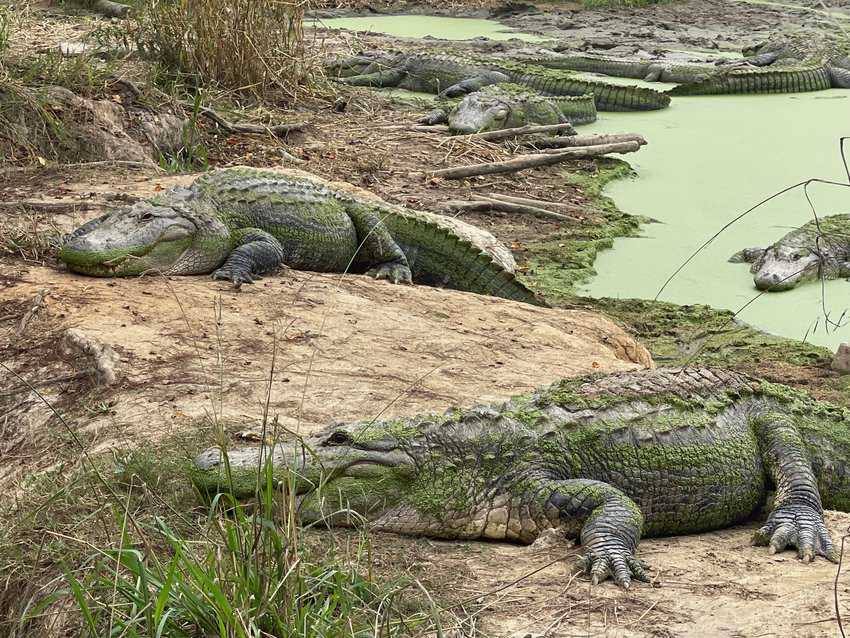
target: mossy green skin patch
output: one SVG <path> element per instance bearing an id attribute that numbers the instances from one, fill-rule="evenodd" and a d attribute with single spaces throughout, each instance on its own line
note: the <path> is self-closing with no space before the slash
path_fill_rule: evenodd
<path id="1" fill-rule="evenodd" d="M 342 526 L 368 520 L 379 529 L 448 538 L 491 538 L 530 543 L 544 528 L 561 527 L 580 538 L 592 554 L 613 543 L 630 557 L 640 535 L 681 534 L 721 528 L 746 519 L 764 505 L 768 488 L 777 489 L 777 516 L 789 515 L 804 492 L 818 524 L 822 526 L 821 499 L 831 507 L 850 507 L 850 412 L 786 387 L 758 381 L 728 371 L 694 368 L 649 370 L 565 380 L 500 405 L 390 421 L 334 425 L 297 443 L 284 443 L 262 451 L 273 463 L 273 480 L 298 494 L 303 518 Z M 231 492 L 240 497 L 255 493 L 260 453 L 259 447 L 228 450 L 229 480 L 221 453 L 214 448 L 197 457 L 192 479 L 204 493 Z"/>

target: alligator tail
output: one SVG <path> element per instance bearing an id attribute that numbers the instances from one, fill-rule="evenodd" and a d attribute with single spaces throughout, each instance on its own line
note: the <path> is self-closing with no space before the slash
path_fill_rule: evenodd
<path id="1" fill-rule="evenodd" d="M 779 93 L 791 93 L 824 90 L 831 88 L 832 82 L 828 69 L 824 66 L 814 66 L 809 68 L 787 69 L 737 69 L 726 72 L 722 72 L 695 83 L 680 85 L 669 90 L 667 94 L 681 96 L 692 95 L 733 94 Z"/>
<path id="2" fill-rule="evenodd" d="M 384 222 L 407 256 L 415 281 L 542 306 L 547 305 L 491 256 L 472 243 L 454 234 L 451 230 L 411 215 L 393 214 L 384 218 Z"/>
<path id="3" fill-rule="evenodd" d="M 566 55 L 564 56 L 535 60 L 536 64 L 547 68 L 579 71 L 596 73 L 613 76 L 637 79 L 644 79 L 649 72 L 650 62 L 645 62 L 578 55 Z"/>
<path id="4" fill-rule="evenodd" d="M 517 72 L 513 71 L 509 73 L 512 81 L 527 86 L 544 94 L 553 95 L 578 95 L 593 94 L 598 111 L 642 111 L 663 109 L 669 106 L 671 97 L 666 93 L 648 88 L 613 84 L 564 76 L 558 76 L 557 71 L 541 68 L 541 72 Z"/>

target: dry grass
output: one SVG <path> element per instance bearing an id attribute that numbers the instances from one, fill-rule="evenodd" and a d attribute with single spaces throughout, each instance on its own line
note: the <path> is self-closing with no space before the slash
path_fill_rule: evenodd
<path id="1" fill-rule="evenodd" d="M 141 49 L 164 65 L 188 76 L 198 85 L 210 85 L 291 103 L 301 97 L 316 73 L 319 65 L 306 51 L 302 23 L 307 4 L 306 0 L 151 0 L 136 18 L 136 39 Z"/>

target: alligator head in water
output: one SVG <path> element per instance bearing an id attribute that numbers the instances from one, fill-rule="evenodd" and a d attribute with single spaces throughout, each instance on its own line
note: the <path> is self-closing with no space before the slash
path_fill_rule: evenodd
<path id="1" fill-rule="evenodd" d="M 759 290 L 775 292 L 792 289 L 802 283 L 822 279 L 833 279 L 850 276 L 850 214 L 840 214 L 820 218 L 792 231 L 768 248 L 748 248 L 733 255 L 729 261 L 750 263 L 755 286 Z"/>
<path id="2" fill-rule="evenodd" d="M 175 189 L 169 193 L 167 204 L 154 198 L 118 210 L 85 224 L 66 237 L 58 256 L 73 271 L 88 275 L 113 277 L 141 275 L 147 273 L 178 274 L 195 274 L 208 273 L 223 262 L 230 250 L 226 227 L 206 210 L 210 204 L 196 197 L 191 189 Z"/>

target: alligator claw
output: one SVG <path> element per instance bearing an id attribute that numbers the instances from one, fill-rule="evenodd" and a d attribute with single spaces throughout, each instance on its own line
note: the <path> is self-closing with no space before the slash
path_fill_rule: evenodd
<path id="1" fill-rule="evenodd" d="M 211 277 L 215 280 L 229 280 L 235 287 L 239 287 L 243 284 L 248 283 L 254 283 L 255 280 L 261 278 L 246 271 L 236 271 L 224 267 L 218 269 L 212 273 Z"/>
<path id="2" fill-rule="evenodd" d="M 796 504 L 779 506 L 770 515 L 765 525 L 755 532 L 752 538 L 752 545 L 769 546 L 769 553 L 774 554 L 782 551 L 789 547 L 796 547 L 799 558 L 804 562 L 812 562 L 816 556 L 821 556 L 833 562 L 838 562 L 838 555 L 821 513 L 809 506 Z"/>
<path id="3" fill-rule="evenodd" d="M 585 555 L 578 559 L 578 565 L 580 569 L 590 576 L 592 584 L 596 585 L 610 577 L 616 584 L 626 589 L 630 587 L 632 579 L 648 583 L 650 579 L 646 571 L 648 567 L 646 563 L 636 558 L 627 550 L 623 548 L 606 548 L 598 551 L 591 550 Z"/>
<path id="4" fill-rule="evenodd" d="M 407 265 L 390 263 L 392 264 L 383 264 L 368 271 L 368 275 L 378 280 L 387 280 L 394 284 L 412 284 L 412 273 Z"/>

